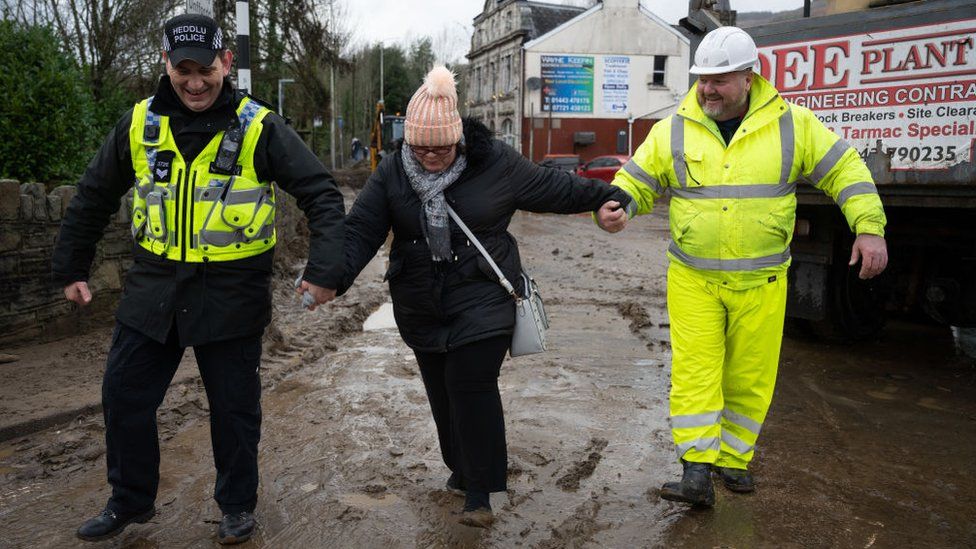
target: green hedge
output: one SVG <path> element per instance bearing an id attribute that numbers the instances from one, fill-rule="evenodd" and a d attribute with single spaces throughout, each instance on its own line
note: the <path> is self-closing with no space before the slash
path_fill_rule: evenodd
<path id="1" fill-rule="evenodd" d="M 84 75 L 70 56 L 59 49 L 59 40 L 50 28 L 37 26 L 24 26 L 12 21 L 0 21 L 0 100 L 0 177 L 55 183 L 74 182 L 83 171 L 97 143 L 96 109 Z"/>

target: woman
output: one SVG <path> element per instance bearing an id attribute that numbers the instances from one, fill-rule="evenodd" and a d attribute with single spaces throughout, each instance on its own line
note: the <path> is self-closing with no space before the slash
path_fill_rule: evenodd
<path id="1" fill-rule="evenodd" d="M 510 344 L 514 323 L 514 303 L 484 258 L 450 219 L 447 210 L 449 204 L 481 242 L 510 281 L 519 282 L 521 266 L 516 241 L 506 230 L 516 209 L 538 212 L 575 213 L 624 206 L 630 199 L 625 193 L 600 181 L 579 178 L 569 173 L 535 166 L 510 147 L 492 138 L 489 130 L 477 121 L 460 119 L 453 75 L 444 67 L 433 68 L 407 106 L 404 143 L 398 152 L 385 158 L 354 203 L 346 222 L 346 274 L 339 293 L 344 292 L 386 239 L 389 229 L 394 230 L 387 274 L 396 322 L 403 340 L 415 352 L 437 428 L 443 460 L 452 472 L 446 486 L 466 493 L 461 523 L 487 528 L 492 521 L 489 493 L 506 490 L 507 457 L 502 407 L 497 383 L 500 367 Z"/>

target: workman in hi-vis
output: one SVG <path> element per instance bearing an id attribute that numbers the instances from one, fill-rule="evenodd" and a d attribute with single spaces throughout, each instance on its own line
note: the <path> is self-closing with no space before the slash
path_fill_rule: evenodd
<path id="1" fill-rule="evenodd" d="M 108 480 L 113 492 L 103 512 L 82 525 L 76 533 L 81 540 L 102 540 L 118 534 L 131 522 L 147 522 L 153 515 L 159 480 L 159 452 L 156 412 L 187 347 L 193 347 L 208 400 L 216 476 L 215 499 L 223 514 L 218 530 L 218 542 L 237 544 L 253 533 L 258 481 L 258 448 L 261 420 L 259 367 L 263 332 L 271 318 L 271 280 L 275 242 L 276 186 L 294 196 L 308 219 L 310 246 L 308 263 L 298 288 L 310 310 L 333 299 L 343 270 L 344 204 L 332 176 L 285 121 L 262 103 L 235 88 L 228 78 L 234 55 L 223 46 L 223 33 L 212 18 L 196 14 L 177 16 L 164 24 L 163 55 L 166 71 L 153 96 L 140 102 L 120 119 L 85 172 L 63 220 L 53 259 L 53 272 L 67 299 L 83 306 L 93 299 L 87 283 L 98 240 L 124 195 L 132 188 L 132 206 L 123 210 L 130 217 L 135 262 L 128 271 L 104 375 L 102 397 L 106 435 Z"/>
<path id="2" fill-rule="evenodd" d="M 795 219 L 797 180 L 806 179 L 834 200 L 856 234 L 850 264 L 861 261 L 860 278 L 873 278 L 886 267 L 885 214 L 871 175 L 855 150 L 824 126 L 809 109 L 787 103 L 770 83 L 753 72 L 759 54 L 749 34 L 736 27 L 722 27 L 705 35 L 690 72 L 700 77 L 672 116 L 655 123 L 645 141 L 612 181 L 634 197 L 625 210 L 608 203 L 596 215 L 599 225 L 612 233 L 623 229 L 629 218 L 650 212 L 655 200 L 670 191 L 670 236 L 667 295 L 673 356 L 670 416 L 673 439 L 684 470 L 682 481 L 665 483 L 661 498 L 701 505 L 714 504 L 711 468 L 733 492 L 753 492 L 755 483 L 747 468 L 773 395 L 784 322 L 790 249 Z"/>

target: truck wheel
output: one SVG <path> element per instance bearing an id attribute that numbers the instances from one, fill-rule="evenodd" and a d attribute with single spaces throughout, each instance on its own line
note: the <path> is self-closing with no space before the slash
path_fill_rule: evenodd
<path id="1" fill-rule="evenodd" d="M 853 342 L 874 339 L 881 333 L 886 321 L 885 304 L 886 300 L 879 284 L 874 280 L 865 281 L 858 277 L 859 265 L 848 267 L 851 241 L 847 241 L 842 245 L 836 247 L 832 264 L 829 269 L 827 295 L 827 316 L 821 321 L 811 321 L 811 327 L 818 336 L 831 341 L 842 342 Z"/>

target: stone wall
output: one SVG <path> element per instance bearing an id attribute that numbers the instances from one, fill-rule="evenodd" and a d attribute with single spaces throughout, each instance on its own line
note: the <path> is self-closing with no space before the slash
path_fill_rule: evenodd
<path id="1" fill-rule="evenodd" d="M 64 299 L 62 288 L 51 281 L 51 257 L 62 217 L 76 191 L 74 186 L 59 186 L 48 194 L 41 183 L 22 183 L 12 180 L 0 180 L 0 349 L 58 339 L 110 323 L 121 295 L 124 277 L 132 262 L 132 242 L 130 228 L 131 195 L 124 198 L 98 245 L 89 280 L 94 300 L 84 309 Z M 279 244 L 276 258 L 280 264 L 292 267 L 307 251 L 307 231 L 304 219 L 290 196 L 278 192 L 279 211 L 277 223 Z"/>
<path id="2" fill-rule="evenodd" d="M 22 183 L 12 180 L 0 180 L 0 297 L 0 347 L 50 340 L 86 330 L 109 321 L 121 294 L 123 277 L 131 264 L 131 238 L 128 227 L 131 199 L 126 198 L 108 226 L 98 248 L 89 283 L 93 293 L 92 305 L 83 309 L 65 300 L 61 288 L 51 281 L 51 258 L 61 219 L 76 190 L 74 186 L 59 186 L 48 194 L 41 183 Z"/>

